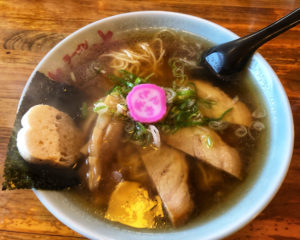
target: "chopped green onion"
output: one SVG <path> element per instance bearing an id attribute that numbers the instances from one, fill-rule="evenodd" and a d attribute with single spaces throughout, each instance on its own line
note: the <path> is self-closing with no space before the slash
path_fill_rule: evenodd
<path id="1" fill-rule="evenodd" d="M 168 63 L 172 70 L 172 73 L 175 79 L 173 82 L 173 88 L 176 88 L 183 85 L 183 84 L 187 78 L 187 77 L 184 72 L 184 67 L 185 67 L 184 63 L 177 58 L 171 58 Z"/>
<path id="2" fill-rule="evenodd" d="M 185 99 L 196 95 L 195 91 L 190 89 L 180 89 L 176 91 L 177 98 L 181 99 Z"/>
<path id="3" fill-rule="evenodd" d="M 184 64 L 175 59 L 173 62 L 169 62 L 173 72 L 175 79 L 173 83 L 174 87 L 170 89 L 172 92 L 172 101 L 168 101 L 168 112 L 165 117 L 160 121 L 153 125 L 165 133 L 173 133 L 182 128 L 187 127 L 207 125 L 212 121 L 219 121 L 223 119 L 227 113 L 231 111 L 233 108 L 228 109 L 217 118 L 208 118 L 203 115 L 200 110 L 199 105 L 203 105 L 208 108 L 211 108 L 217 102 L 210 100 L 202 99 L 197 96 L 196 86 L 190 82 L 186 82 L 186 76 L 184 73 Z M 119 118 L 126 122 L 125 127 L 126 125 L 125 131 L 129 139 L 142 146 L 147 146 L 153 142 L 153 138 L 152 133 L 148 130 L 148 125 L 133 121 L 126 113 L 127 105 L 118 104 L 119 110 L 113 113 L 114 114 L 121 112 L 125 114 L 118 114 Z M 124 70 L 120 70 L 120 76 L 110 75 L 109 78 L 117 84 L 110 90 L 110 94 L 119 94 L 122 99 L 124 99 L 134 86 L 147 82 L 148 80 L 153 74 L 151 74 L 145 78 L 142 78 Z M 98 113 L 108 110 L 108 106 L 100 100 L 94 104 L 94 111 Z M 213 147 L 213 139 L 208 135 L 206 140 L 208 148 Z"/>
<path id="4" fill-rule="evenodd" d="M 94 105 L 93 111 L 99 114 L 100 113 L 104 111 L 104 110 L 106 111 L 108 107 L 105 103 L 101 101 L 97 101 Z"/>
<path id="5" fill-rule="evenodd" d="M 213 100 L 211 100 L 199 98 L 198 100 L 200 104 L 201 104 L 205 107 L 209 109 L 212 108 L 213 105 L 217 104 L 217 102 Z"/>
<path id="6" fill-rule="evenodd" d="M 110 75 L 107 77 L 117 84 L 108 92 L 110 93 L 115 92 L 119 92 L 121 96 L 126 97 L 133 87 L 140 84 L 148 82 L 148 79 L 154 74 L 151 74 L 145 78 L 145 79 L 135 75 L 125 70 L 120 70 L 120 73 L 121 77 L 113 75 Z"/>
<path id="7" fill-rule="evenodd" d="M 150 131 L 148 131 L 146 126 L 139 122 L 133 122 L 133 128 L 129 128 L 131 129 L 126 133 L 129 135 L 130 139 L 134 141 L 136 143 L 142 146 L 146 146 L 150 144 L 152 141 L 152 135 Z"/>
<path id="8" fill-rule="evenodd" d="M 225 112 L 224 112 L 217 118 L 209 118 L 209 121 L 219 121 L 223 119 L 227 113 L 228 113 L 232 110 L 234 109 L 232 108 L 227 109 Z"/>

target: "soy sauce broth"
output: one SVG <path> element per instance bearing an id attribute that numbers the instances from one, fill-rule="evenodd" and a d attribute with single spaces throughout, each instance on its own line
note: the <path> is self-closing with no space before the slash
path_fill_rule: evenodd
<path id="1" fill-rule="evenodd" d="M 222 179 L 220 183 L 208 190 L 202 190 L 197 187 L 197 165 L 200 160 L 187 156 L 186 158 L 190 168 L 190 190 L 195 202 L 195 209 L 188 223 L 178 229 L 191 228 L 204 223 L 220 215 L 229 209 L 241 199 L 251 187 L 258 176 L 264 164 L 268 150 L 270 134 L 268 126 L 268 118 L 267 116 L 261 120 L 266 127 L 263 132 L 253 134 L 254 140 L 248 136 L 242 138 L 232 137 L 233 133 L 237 126 L 231 126 L 227 129 L 218 133 L 225 142 L 234 147 L 239 151 L 243 164 L 244 177 L 242 181 L 236 179 L 223 172 L 219 173 Z M 213 45 L 212 43 L 203 38 L 185 32 L 170 30 L 163 32 L 162 29 L 151 29 L 143 30 L 139 29 L 115 34 L 114 39 L 116 40 L 111 49 L 107 49 L 103 54 L 112 51 L 117 51 L 124 48 L 132 48 L 136 43 L 143 42 L 150 42 L 154 35 L 158 35 L 161 30 L 160 36 L 165 45 L 164 63 L 160 67 L 163 77 L 159 75 L 151 77 L 151 82 L 161 86 L 170 87 L 174 78 L 168 60 L 175 55 L 178 57 L 186 57 L 187 60 L 196 62 L 200 57 L 203 50 Z M 240 81 L 236 81 L 218 86 L 232 98 L 236 96 L 247 105 L 251 112 L 257 109 L 266 109 L 260 92 L 253 82 L 253 78 L 249 72 L 245 71 L 236 76 Z M 107 201 L 111 193 L 117 182 L 107 182 L 103 184 L 102 199 L 95 202 L 95 195 L 89 192 L 84 185 L 65 192 L 66 197 L 89 213 L 106 222 L 104 215 L 107 208 Z M 113 85 L 106 76 L 102 76 L 101 82 L 94 85 L 79 85 L 83 91 L 89 92 L 92 86 L 93 90 L 92 93 L 87 101 L 91 102 L 100 97 L 105 95 L 108 89 Z M 79 71 L 84 72 L 82 69 L 82 63 L 86 67 L 99 62 L 98 56 L 94 52 L 82 58 L 72 69 L 66 69 L 65 72 L 74 71 L 77 76 L 79 82 L 86 82 L 87 76 L 76 73 Z M 151 230 L 146 230 L 134 229 L 136 231 L 154 232 L 177 231 L 177 229 L 173 228 L 167 217 L 159 220 L 157 229 Z M 185 72 L 188 79 L 195 79 L 200 78 L 207 81 L 213 81 L 207 75 L 199 74 L 192 67 Z M 107 75 L 112 71 L 109 67 L 109 60 L 100 62 Z M 155 195 L 155 190 L 151 181 L 145 181 L 144 186 Z M 122 224 L 110 222 L 114 225 L 127 229 L 133 229 Z M 202 168 L 207 169 L 212 168 L 200 162 Z M 115 166 L 111 166 L 110 171 L 114 170 Z M 99 79 L 99 75 L 93 78 Z M 185 43 L 186 49 L 182 47 Z M 111 177 L 109 172 L 107 178 Z"/>

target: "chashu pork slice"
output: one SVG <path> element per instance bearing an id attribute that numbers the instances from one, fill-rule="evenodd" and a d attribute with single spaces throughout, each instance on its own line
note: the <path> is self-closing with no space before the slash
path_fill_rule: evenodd
<path id="1" fill-rule="evenodd" d="M 93 191 L 97 189 L 102 178 L 103 172 L 104 170 L 111 160 L 118 146 L 120 138 L 122 133 L 123 125 L 122 121 L 113 119 L 109 113 L 106 112 L 98 115 L 95 126 L 93 130 L 91 138 L 89 142 L 88 150 L 89 154 L 88 159 L 89 168 L 88 173 L 88 185 L 90 190 Z"/>
<path id="2" fill-rule="evenodd" d="M 213 102 L 212 106 L 209 108 L 203 105 L 199 104 L 200 110 L 203 115 L 207 117 L 213 118 L 217 118 L 221 116 L 224 112 L 231 108 L 233 109 L 226 114 L 223 120 L 231 123 L 241 125 L 250 126 L 252 121 L 252 116 L 250 111 L 245 104 L 237 99 L 230 98 L 227 94 L 217 87 L 214 86 L 210 83 L 204 81 L 198 80 L 194 80 L 196 81 L 191 81 L 195 84 L 197 91 L 197 96 L 205 100 L 208 100 Z"/>
<path id="3" fill-rule="evenodd" d="M 148 173 L 156 187 L 157 190 L 168 213 L 169 218 L 174 226 L 179 226 L 185 223 L 189 217 L 194 208 L 194 203 L 189 192 L 188 179 L 188 167 L 183 153 L 164 144 L 159 150 L 155 150 L 143 151 L 141 154 L 144 164 Z"/>
<path id="4" fill-rule="evenodd" d="M 98 114 L 95 125 L 93 129 L 91 137 L 88 143 L 88 186 L 91 191 L 93 191 L 97 189 L 101 180 L 106 167 L 109 165 L 118 147 L 120 139 L 122 134 L 123 128 L 123 122 L 120 120 L 114 118 L 110 112 L 112 111 L 116 111 L 117 105 L 122 100 L 117 96 L 111 95 L 107 95 L 104 100 L 104 104 L 111 110 L 106 110 L 98 112 Z"/>
<path id="5" fill-rule="evenodd" d="M 242 163 L 239 154 L 237 150 L 225 143 L 218 134 L 214 131 L 207 127 L 189 127 L 178 130 L 176 133 L 165 136 L 165 141 L 168 145 L 173 147 L 199 159 L 240 179 L 242 178 Z"/>

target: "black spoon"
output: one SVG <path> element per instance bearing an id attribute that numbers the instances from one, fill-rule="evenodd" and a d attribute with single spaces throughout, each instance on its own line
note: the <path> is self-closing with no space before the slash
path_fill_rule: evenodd
<path id="1" fill-rule="evenodd" d="M 204 68 L 218 80 L 225 81 L 229 81 L 233 79 L 233 74 L 240 72 L 245 66 L 254 53 L 260 46 L 284 32 L 300 23 L 300 8 L 298 8 L 289 14 L 268 26 L 258 31 L 248 35 L 226 43 L 212 47 L 203 53 L 200 63 Z"/>

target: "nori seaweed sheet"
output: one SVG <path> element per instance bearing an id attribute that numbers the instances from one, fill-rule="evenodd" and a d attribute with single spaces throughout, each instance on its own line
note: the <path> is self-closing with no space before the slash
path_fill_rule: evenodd
<path id="1" fill-rule="evenodd" d="M 8 145 L 8 149 L 4 169 L 4 182 L 2 185 L 2 190 L 23 189 L 33 188 L 47 190 L 58 190 L 79 184 L 79 178 L 75 170 L 71 168 L 54 167 L 49 165 L 35 164 L 31 164 L 25 161 L 19 154 L 16 144 L 16 136 L 21 127 L 21 117 L 33 106 L 39 104 L 45 104 L 50 105 L 70 115 L 76 123 L 80 117 L 80 107 L 85 97 L 83 93 L 74 87 L 63 83 L 53 81 L 40 72 L 36 72 L 25 93 L 23 99 L 21 99 L 20 106 L 17 113 L 12 134 Z"/>

